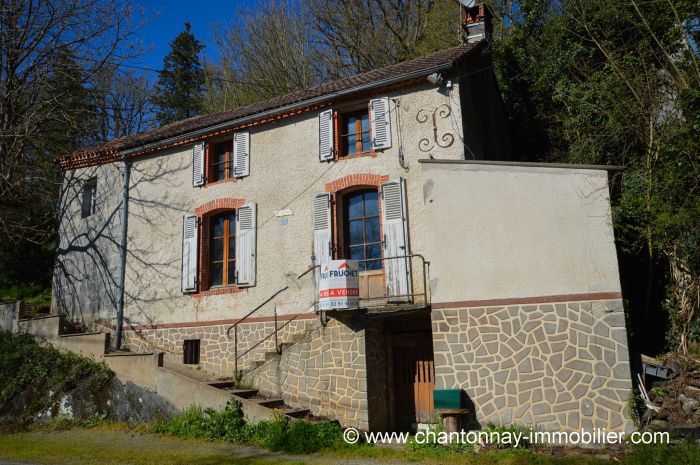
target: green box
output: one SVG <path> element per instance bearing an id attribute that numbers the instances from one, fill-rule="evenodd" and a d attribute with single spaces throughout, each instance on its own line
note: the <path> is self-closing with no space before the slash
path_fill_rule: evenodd
<path id="1" fill-rule="evenodd" d="M 460 389 L 445 389 L 441 390 L 437 389 L 433 390 L 434 402 L 434 408 L 437 410 L 450 410 L 465 409 L 465 397 L 463 391 Z"/>

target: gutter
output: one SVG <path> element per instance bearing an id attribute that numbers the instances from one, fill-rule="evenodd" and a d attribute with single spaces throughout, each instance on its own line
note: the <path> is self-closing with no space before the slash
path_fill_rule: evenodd
<path id="1" fill-rule="evenodd" d="M 455 62 L 448 62 L 428 68 L 375 82 L 366 84 L 308 99 L 295 103 L 225 122 L 165 139 L 120 151 L 119 154 L 126 157 L 144 151 L 157 149 L 161 146 L 168 145 L 187 139 L 195 139 L 204 136 L 208 133 L 228 129 L 266 117 L 298 109 L 362 91 L 369 90 L 420 77 L 453 68 Z"/>
<path id="2" fill-rule="evenodd" d="M 124 157 L 123 194 L 121 213 L 121 225 L 120 254 L 117 296 L 116 320 L 115 329 L 115 348 L 120 349 L 122 341 L 123 311 L 124 307 L 125 279 L 127 252 L 128 213 L 131 162 Z"/>

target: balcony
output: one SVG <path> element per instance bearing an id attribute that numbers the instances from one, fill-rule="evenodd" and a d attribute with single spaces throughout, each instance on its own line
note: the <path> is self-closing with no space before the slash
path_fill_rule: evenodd
<path id="1" fill-rule="evenodd" d="M 324 310 L 328 312 L 340 312 L 358 309 L 367 311 L 367 313 L 388 313 L 400 311 L 423 309 L 430 307 L 429 275 L 429 263 L 420 253 L 401 256 L 362 260 L 357 261 L 361 264 L 365 262 L 368 266 L 361 268 L 378 268 L 381 262 L 381 269 L 363 271 L 359 271 L 359 305 L 348 309 Z M 314 306 L 317 313 L 323 311 L 319 307 L 319 291 L 317 287 L 315 294 L 316 298 Z M 320 265 L 313 267 L 318 269 Z"/>

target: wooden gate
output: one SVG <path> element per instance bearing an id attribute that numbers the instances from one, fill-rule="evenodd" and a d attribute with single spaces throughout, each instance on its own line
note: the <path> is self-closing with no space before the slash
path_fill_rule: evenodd
<path id="1" fill-rule="evenodd" d="M 431 334 L 423 332 L 397 333 L 393 337 L 394 404 L 394 408 L 396 420 L 396 427 L 401 430 L 414 429 L 416 423 L 425 423 L 431 421 L 433 416 L 434 366 Z"/>

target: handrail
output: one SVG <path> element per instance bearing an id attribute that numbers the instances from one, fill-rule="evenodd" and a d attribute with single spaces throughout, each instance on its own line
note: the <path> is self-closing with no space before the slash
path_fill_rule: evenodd
<path id="1" fill-rule="evenodd" d="M 275 345 L 277 352 L 279 349 L 277 335 L 279 331 L 296 318 L 291 319 L 280 328 L 277 328 L 277 308 L 274 309 L 274 321 L 275 329 L 272 333 L 256 343 L 255 345 L 242 354 L 238 356 L 238 325 L 240 324 L 257 312 L 268 303 L 274 299 L 280 294 L 287 290 L 290 286 L 285 286 L 277 291 L 247 314 L 229 327 L 226 332 L 227 338 L 231 339 L 230 333 L 233 328 L 234 332 L 234 368 L 235 376 L 238 377 L 238 360 L 273 335 L 275 336 Z M 311 271 L 315 269 L 313 265 L 296 277 L 299 280 Z"/>

